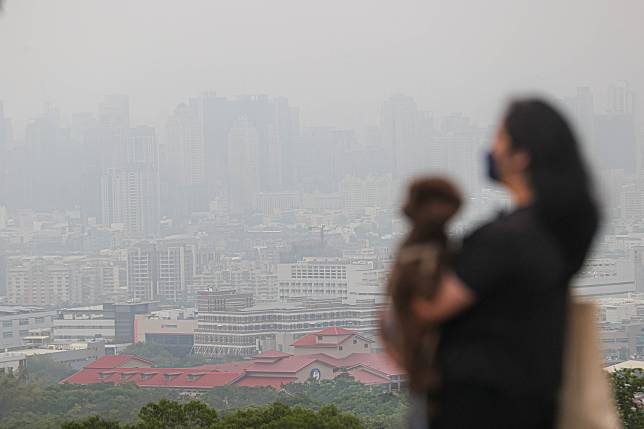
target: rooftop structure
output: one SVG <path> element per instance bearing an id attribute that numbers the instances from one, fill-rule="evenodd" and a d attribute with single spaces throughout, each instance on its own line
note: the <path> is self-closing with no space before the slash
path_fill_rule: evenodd
<path id="1" fill-rule="evenodd" d="M 131 355 L 106 356 L 86 366 L 78 372 L 60 382 L 61 384 L 134 383 L 141 387 L 161 387 L 193 391 L 197 391 L 226 385 L 243 386 L 266 386 L 278 389 L 285 385 L 295 382 L 330 380 L 346 374 L 365 384 L 383 385 L 390 389 L 399 389 L 406 381 L 405 373 L 383 353 L 353 353 L 337 355 L 333 348 L 320 349 L 318 353 L 307 353 L 307 347 L 300 347 L 295 354 L 280 352 L 273 350 L 261 353 L 249 359 L 221 364 L 205 365 L 189 368 L 154 368 L 151 361 Z M 317 338 L 322 337 L 326 343 L 345 344 L 355 345 L 354 340 L 365 341 L 360 334 L 343 328 L 330 328 L 311 334 Z"/>

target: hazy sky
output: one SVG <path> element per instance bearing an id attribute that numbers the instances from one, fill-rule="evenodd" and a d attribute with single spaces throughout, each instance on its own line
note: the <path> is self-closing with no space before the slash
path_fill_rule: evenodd
<path id="1" fill-rule="evenodd" d="M 52 101 L 68 115 L 76 111 L 93 111 L 104 93 L 129 93 L 134 122 L 160 125 L 178 102 L 209 89 L 223 95 L 258 93 L 286 96 L 300 108 L 304 125 L 360 126 L 378 121 L 378 108 L 384 98 L 397 92 L 415 96 L 421 107 L 441 114 L 459 110 L 481 120 L 489 120 L 509 91 L 536 89 L 557 94 L 572 93 L 577 85 L 588 85 L 601 89 L 616 81 L 626 80 L 641 94 L 644 87 L 644 24 L 644 0 L 497 0 L 483 1 L 461 0 L 382 1 L 366 0 L 234 0 L 226 1 L 204 0 L 7 0 L 0 21 L 0 97 L 8 114 L 19 122 L 41 111 L 43 101 Z"/>

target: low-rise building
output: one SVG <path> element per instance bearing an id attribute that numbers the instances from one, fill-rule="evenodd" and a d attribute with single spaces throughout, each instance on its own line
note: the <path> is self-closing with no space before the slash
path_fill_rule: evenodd
<path id="1" fill-rule="evenodd" d="M 330 380 L 343 376 L 349 376 L 364 384 L 379 385 L 390 390 L 398 390 L 406 384 L 406 376 L 403 370 L 393 363 L 384 353 L 350 352 L 349 347 L 343 350 L 344 345 L 362 347 L 361 344 L 370 344 L 362 335 L 348 330 L 333 328 L 312 333 L 314 338 L 322 337 L 324 344 L 333 344 L 333 346 L 316 349 L 311 353 L 308 347 L 297 347 L 294 354 L 270 350 L 241 361 L 187 368 L 153 368 L 151 362 L 136 356 L 125 355 L 104 357 L 86 366 L 78 372 L 60 382 L 62 384 L 134 383 L 141 387 L 168 388 L 196 392 L 227 385 L 254 387 L 265 386 L 279 389 L 291 383 L 310 381 Z"/>
<path id="2" fill-rule="evenodd" d="M 134 328 L 135 342 L 142 342 L 159 344 L 170 350 L 178 355 L 183 355 L 187 354 L 192 350 L 194 343 L 194 336 L 197 325 L 197 321 L 194 309 L 171 310 L 156 311 L 150 314 L 141 314 L 135 316 Z"/>
<path id="3" fill-rule="evenodd" d="M 203 356 L 218 356 L 225 355 L 252 356 L 262 351 L 275 350 L 282 352 L 293 352 L 293 343 L 302 336 L 329 327 L 342 327 L 353 330 L 368 338 L 377 336 L 379 321 L 379 313 L 386 305 L 364 302 L 352 305 L 341 303 L 340 299 L 330 300 L 301 299 L 288 302 L 277 302 L 253 304 L 252 297 L 243 297 L 229 292 L 203 291 L 199 293 L 198 308 L 198 324 L 195 333 L 194 353 Z M 231 301 L 237 305 L 232 306 Z"/>
<path id="4" fill-rule="evenodd" d="M 0 374 L 15 374 L 25 368 L 26 364 L 26 355 L 22 353 L 18 352 L 5 352 L 0 354 Z"/>
<path id="5" fill-rule="evenodd" d="M 24 338 L 35 332 L 43 332 L 51 330 L 54 318 L 56 317 L 56 312 L 39 307 L 25 306 L 0 306 L 0 349 L 13 348 L 25 345 Z"/>

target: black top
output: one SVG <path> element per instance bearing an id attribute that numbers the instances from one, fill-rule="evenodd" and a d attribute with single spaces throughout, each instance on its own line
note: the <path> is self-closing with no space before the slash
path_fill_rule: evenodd
<path id="1" fill-rule="evenodd" d="M 438 353 L 438 360 L 445 385 L 474 384 L 498 388 L 510 394 L 524 394 L 544 396 L 553 396 L 560 385 L 568 282 L 571 268 L 558 243 L 539 221 L 534 207 L 526 207 L 502 216 L 478 229 L 466 238 L 454 262 L 454 272 L 475 293 L 476 301 L 472 307 L 448 322 L 443 327 Z"/>

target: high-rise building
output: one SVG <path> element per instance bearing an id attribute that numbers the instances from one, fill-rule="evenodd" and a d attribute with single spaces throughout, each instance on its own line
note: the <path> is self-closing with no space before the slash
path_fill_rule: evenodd
<path id="1" fill-rule="evenodd" d="M 351 176 L 347 176 L 340 182 L 340 191 L 343 195 L 345 208 L 352 209 L 370 207 L 390 207 L 393 202 L 393 185 L 391 175 L 378 177 L 370 176 L 362 178 Z"/>
<path id="2" fill-rule="evenodd" d="M 8 272 L 8 258 L 6 250 L 6 244 L 4 239 L 0 238 L 0 296 L 6 296 L 7 292 Z M 0 219 L 0 229 L 2 229 L 2 222 Z"/>
<path id="3" fill-rule="evenodd" d="M 147 127 L 138 127 L 131 130 L 126 147 L 127 163 L 122 167 L 108 169 L 101 180 L 102 223 L 106 225 L 122 224 L 129 235 L 133 237 L 155 237 L 159 231 L 159 186 L 158 153 L 154 129 Z"/>
<path id="4" fill-rule="evenodd" d="M 5 117 L 3 104 L 0 100 L 0 205 L 6 203 L 7 195 L 7 189 L 5 188 L 7 185 L 9 149 L 10 141 L 12 137 L 12 132 L 11 121 Z"/>
<path id="5" fill-rule="evenodd" d="M 107 303 L 103 304 L 103 318 L 106 320 L 114 320 L 115 338 L 115 342 L 120 343 L 133 343 L 136 337 L 135 328 L 135 316 L 138 314 L 148 314 L 157 309 L 159 303 L 155 302 L 141 302 L 131 303 Z"/>
<path id="6" fill-rule="evenodd" d="M 106 95 L 98 108 L 99 138 L 99 147 L 101 155 L 101 166 L 103 170 L 110 168 L 119 167 L 126 163 L 127 155 L 127 137 L 130 126 L 130 122 L 129 99 L 127 95 Z"/>
<path id="7" fill-rule="evenodd" d="M 228 160 L 228 199 L 231 212 L 236 213 L 242 213 L 251 210 L 259 189 L 259 169 L 258 134 L 256 128 L 251 124 L 246 116 L 241 116 L 229 131 L 227 152 Z"/>
<path id="8" fill-rule="evenodd" d="M 12 304 L 47 306 L 82 302 L 82 289 L 80 268 L 78 264 L 73 263 L 60 257 L 10 257 L 8 265 L 8 280 L 7 301 Z"/>
<path id="9" fill-rule="evenodd" d="M 185 301 L 194 297 L 190 296 L 193 278 L 196 273 L 196 246 L 190 243 L 168 240 L 140 243 L 128 250 L 128 262 L 127 267 L 129 296 L 134 299 L 145 300 L 160 300 L 164 302 L 170 302 Z"/>
<path id="10" fill-rule="evenodd" d="M 209 199 L 206 171 L 206 151 L 204 131 L 203 108 L 202 98 L 192 98 L 186 103 L 178 105 L 168 121 L 167 128 L 168 139 L 166 152 L 167 156 L 165 174 L 168 178 L 166 185 L 170 188 L 168 196 L 169 201 L 165 210 L 172 212 L 175 216 L 184 217 L 195 211 L 207 211 Z"/>
<path id="11" fill-rule="evenodd" d="M 391 163 L 391 171 L 395 179 L 403 179 L 424 168 L 425 155 L 419 137 L 419 113 L 417 105 L 413 98 L 403 95 L 396 95 L 383 102 L 381 115 L 382 141 Z"/>

